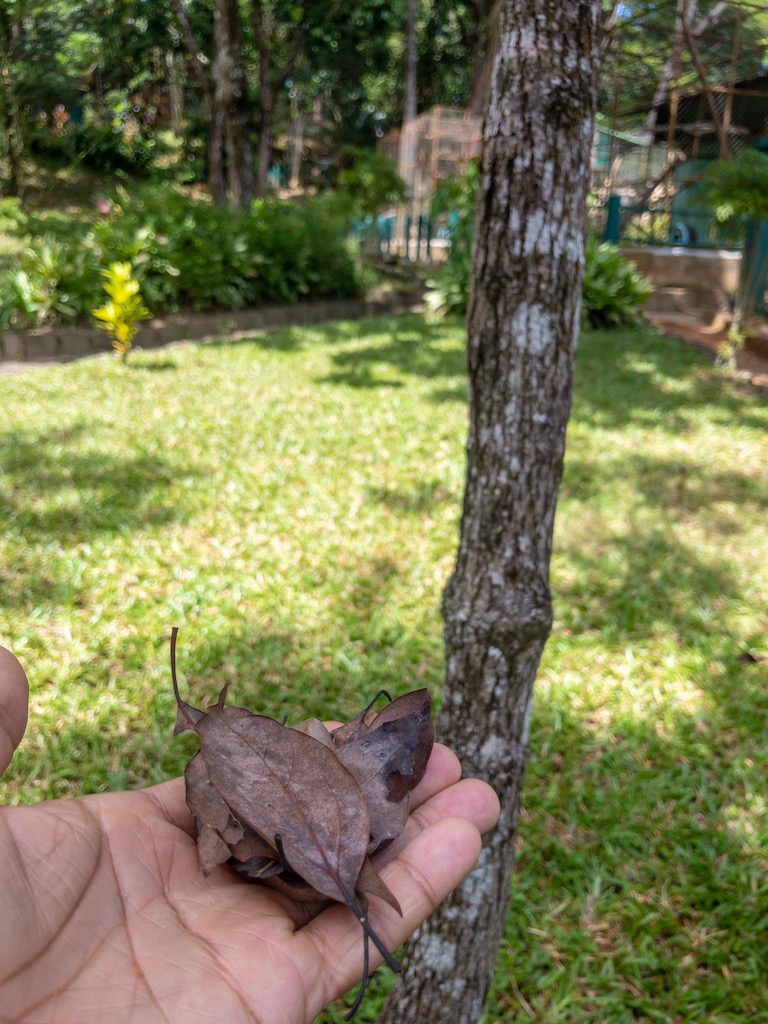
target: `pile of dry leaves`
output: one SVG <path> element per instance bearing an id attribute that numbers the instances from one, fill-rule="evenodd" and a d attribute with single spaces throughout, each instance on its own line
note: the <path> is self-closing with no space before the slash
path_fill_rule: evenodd
<path id="1" fill-rule="evenodd" d="M 378 896 L 400 913 L 399 905 L 370 860 L 400 833 L 408 820 L 410 792 L 423 776 L 433 743 L 429 692 L 423 689 L 404 694 L 377 712 L 373 709 L 381 693 L 352 721 L 330 732 L 317 718 L 292 726 L 225 703 L 227 686 L 205 713 L 180 698 L 175 668 L 176 629 L 171 647 L 172 676 L 178 711 L 175 733 L 194 730 L 202 745 L 185 770 L 187 803 L 197 822 L 199 860 L 206 875 L 225 861 L 246 880 L 266 884 L 299 901 L 338 901 L 346 904 L 359 920 L 364 933 L 364 972 L 359 994 L 346 1019 L 350 1019 L 360 1004 L 368 977 L 368 940 L 373 942 L 393 971 L 400 967 L 368 922 L 368 895 Z"/>

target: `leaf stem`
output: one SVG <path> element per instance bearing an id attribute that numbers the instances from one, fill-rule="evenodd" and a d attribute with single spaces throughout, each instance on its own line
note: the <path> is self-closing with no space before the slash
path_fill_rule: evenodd
<path id="1" fill-rule="evenodd" d="M 172 680 L 177 706 L 182 712 L 190 727 L 194 729 L 195 723 L 188 711 L 185 704 L 181 699 L 178 685 L 176 669 L 176 647 L 179 628 L 174 626 L 171 631 L 170 652 L 170 657 Z"/>
<path id="2" fill-rule="evenodd" d="M 352 1006 L 344 1017 L 344 1021 L 349 1021 L 353 1018 L 360 1006 L 364 997 L 369 979 L 369 941 L 367 933 L 364 936 L 364 964 L 362 977 L 358 992 Z"/>

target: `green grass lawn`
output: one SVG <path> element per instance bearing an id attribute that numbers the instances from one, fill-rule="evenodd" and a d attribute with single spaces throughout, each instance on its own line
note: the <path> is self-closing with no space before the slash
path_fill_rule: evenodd
<path id="1" fill-rule="evenodd" d="M 271 715 L 346 717 L 383 686 L 396 694 L 420 684 L 438 692 L 443 668 L 438 598 L 454 560 L 463 476 L 466 403 L 461 327 L 412 317 L 280 332 L 251 340 L 133 354 L 126 368 L 109 356 L 0 378 L 0 638 L 27 664 L 33 690 L 28 735 L 3 784 L 4 800 L 16 803 L 155 782 L 179 772 L 195 742 L 171 736 L 174 714 L 168 663 L 169 630 L 179 625 L 182 681 L 192 703 L 205 704 L 226 680 L 236 701 Z M 516 879 L 487 1024 L 595 1024 L 768 1022 L 768 661 L 751 660 L 768 654 L 768 404 L 686 347 L 645 328 L 582 336 L 553 567 L 556 620 L 540 673 Z M 358 1020 L 372 1021 L 389 978 L 381 971 Z"/>

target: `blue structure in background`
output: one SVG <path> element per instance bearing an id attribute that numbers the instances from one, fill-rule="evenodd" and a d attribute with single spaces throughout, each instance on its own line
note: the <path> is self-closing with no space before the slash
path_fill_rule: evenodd
<path id="1" fill-rule="evenodd" d="M 367 244 L 376 248 L 380 256 L 390 256 L 392 252 L 396 223 L 396 215 L 393 211 L 374 217 L 369 216 L 361 220 L 352 221 L 349 234 L 362 244 Z M 406 261 L 430 261 L 432 254 L 431 249 L 434 236 L 434 227 L 432 219 L 422 214 L 415 218 L 407 214 L 404 220 L 404 236 L 410 240 L 409 252 L 401 257 Z"/>

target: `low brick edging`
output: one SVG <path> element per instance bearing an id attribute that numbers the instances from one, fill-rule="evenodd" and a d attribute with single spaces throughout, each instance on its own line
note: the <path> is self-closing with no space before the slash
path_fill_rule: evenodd
<path id="1" fill-rule="evenodd" d="M 360 299 L 338 300 L 208 313 L 180 313 L 154 318 L 142 326 L 134 341 L 134 348 L 147 349 L 161 347 L 175 342 L 211 340 L 292 326 L 303 326 L 336 320 L 359 319 L 421 311 L 423 307 L 422 295 L 411 292 L 387 292 L 383 294 Z M 57 325 L 22 331 L 6 331 L 0 335 L 0 362 L 22 363 L 26 362 L 67 360 L 111 351 L 111 340 L 105 332 L 91 326 L 71 327 Z"/>

